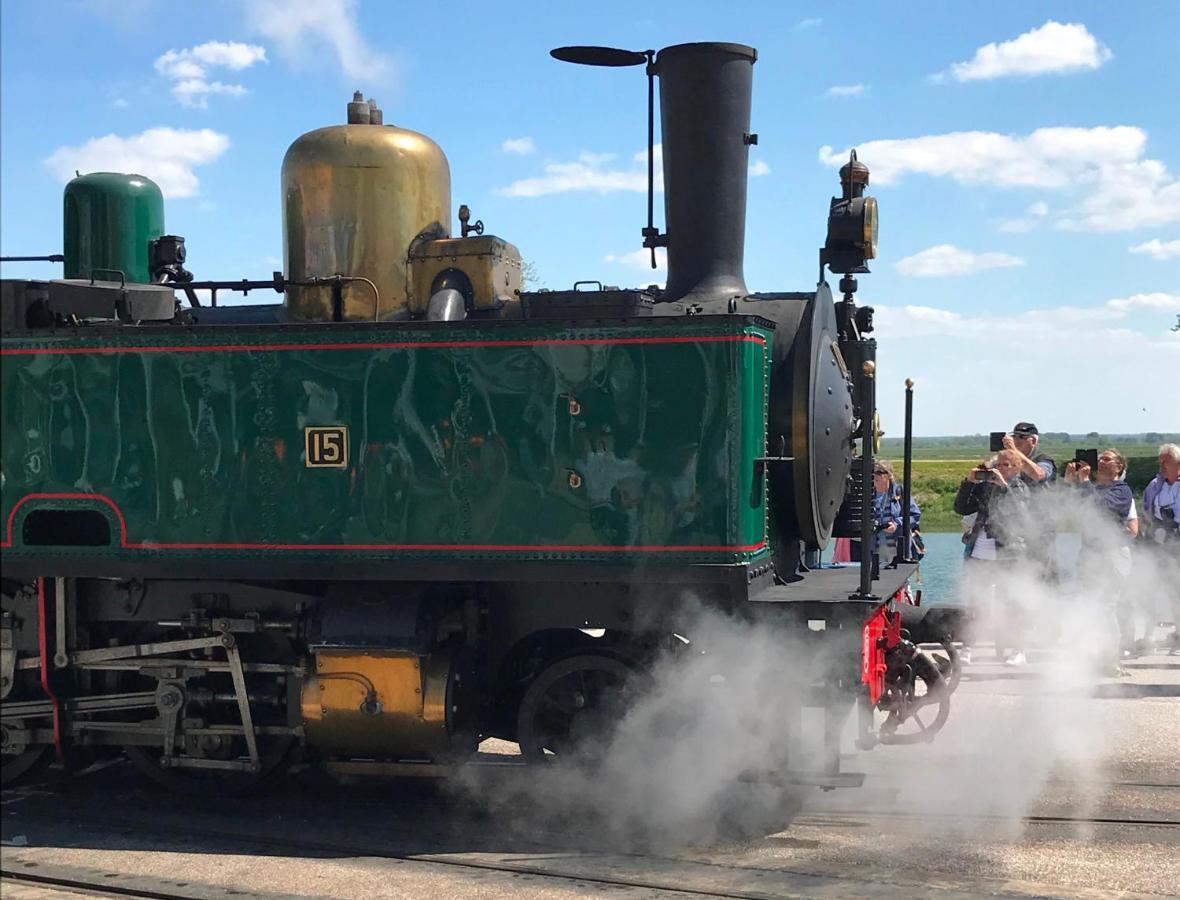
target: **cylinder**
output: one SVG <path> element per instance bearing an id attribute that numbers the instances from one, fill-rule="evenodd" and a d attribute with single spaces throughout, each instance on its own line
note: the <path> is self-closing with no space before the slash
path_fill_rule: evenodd
<path id="1" fill-rule="evenodd" d="M 668 275 L 664 300 L 691 303 L 746 295 L 743 266 L 752 80 L 756 51 L 745 45 L 722 43 L 692 43 L 663 48 L 655 59 L 660 84 L 660 96 Z"/>
<path id="2" fill-rule="evenodd" d="M 343 757 L 356 756 L 392 759 L 417 758 L 439 758 L 451 750 L 458 679 L 451 654 L 437 651 L 424 658 L 405 653 L 343 650 L 316 653 L 316 671 L 305 680 L 301 698 L 302 722 L 308 743 L 323 754 Z"/>
<path id="3" fill-rule="evenodd" d="M 392 126 L 349 124 L 322 128 L 302 135 L 288 149 L 281 169 L 285 273 L 289 282 L 336 276 L 361 276 L 376 284 L 379 301 L 376 309 L 373 289 L 362 281 L 344 284 L 342 302 L 334 313 L 331 286 L 288 286 L 285 303 L 289 317 L 309 321 L 393 319 L 407 316 L 407 261 L 410 244 L 419 236 L 450 237 L 450 171 L 442 148 L 422 134 Z"/>
<path id="4" fill-rule="evenodd" d="M 103 280 L 119 280 L 119 272 L 126 282 L 150 283 L 149 260 L 149 243 L 164 234 L 164 208 L 161 190 L 153 181 L 141 175 L 100 172 L 77 176 L 67 184 L 64 191 L 63 230 L 64 275 L 66 279 L 98 277 Z"/>

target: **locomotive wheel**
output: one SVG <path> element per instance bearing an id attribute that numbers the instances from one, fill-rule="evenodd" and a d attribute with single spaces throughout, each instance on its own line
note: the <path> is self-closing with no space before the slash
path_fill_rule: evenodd
<path id="1" fill-rule="evenodd" d="M 191 769 L 161 766 L 162 751 L 152 747 L 124 746 L 124 752 L 136 769 L 148 779 L 174 793 L 192 796 L 244 796 L 259 790 L 282 774 L 295 746 L 294 738 L 290 737 L 260 738 L 259 743 L 261 769 L 252 773 L 228 770 Z"/>
<path id="2" fill-rule="evenodd" d="M 531 764 L 576 758 L 591 760 L 602 754 L 609 736 L 611 726 L 619 720 L 624 709 L 624 692 L 634 670 L 616 658 L 601 654 L 583 654 L 558 660 L 542 670 L 532 682 L 522 698 L 517 719 L 517 738 L 523 758 Z"/>
<path id="3" fill-rule="evenodd" d="M 4 754 L 0 759 L 0 785 L 6 788 L 15 786 L 24 778 L 29 777 L 42 769 L 51 759 L 52 748 L 45 746 L 31 748 L 15 754 Z"/>
<path id="4" fill-rule="evenodd" d="M 923 666 L 914 669 L 912 686 L 887 684 L 880 706 L 891 709 L 879 731 L 881 744 L 908 745 L 931 742 L 949 718 L 951 687 L 937 667 L 929 671 Z"/>

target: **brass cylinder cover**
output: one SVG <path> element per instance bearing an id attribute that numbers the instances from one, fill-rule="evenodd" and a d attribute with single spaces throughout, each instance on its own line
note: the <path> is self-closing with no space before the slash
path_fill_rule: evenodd
<path id="1" fill-rule="evenodd" d="M 392 126 L 359 124 L 324 127 L 304 134 L 289 147 L 282 165 L 284 271 L 289 282 L 336 276 L 360 276 L 376 284 L 380 304 L 375 304 L 373 288 L 359 280 L 343 284 L 341 310 L 334 310 L 333 287 L 326 285 L 287 288 L 285 306 L 290 317 L 304 321 L 381 320 L 407 316 L 407 259 L 411 241 L 424 234 L 433 238 L 450 236 L 450 171 L 442 148 L 422 134 Z"/>
<path id="2" fill-rule="evenodd" d="M 405 653 L 348 650 L 315 654 L 316 671 L 305 680 L 300 704 L 307 743 L 328 756 L 386 759 L 442 759 L 452 748 L 449 707 L 453 699 L 453 681 L 457 681 L 450 654 L 436 652 L 427 658 Z"/>

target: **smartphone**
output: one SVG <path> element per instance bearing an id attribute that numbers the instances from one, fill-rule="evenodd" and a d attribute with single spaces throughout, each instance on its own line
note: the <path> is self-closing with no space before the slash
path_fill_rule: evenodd
<path id="1" fill-rule="evenodd" d="M 995 452 L 1000 451 L 1004 449 L 1003 439 L 1008 435 L 1005 431 L 999 432 L 991 432 L 990 437 L 989 452 Z"/>
<path id="2" fill-rule="evenodd" d="M 1098 467 L 1098 449 L 1079 449 L 1075 450 L 1075 460 L 1082 462 L 1090 467 L 1091 477 L 1096 475 Z"/>

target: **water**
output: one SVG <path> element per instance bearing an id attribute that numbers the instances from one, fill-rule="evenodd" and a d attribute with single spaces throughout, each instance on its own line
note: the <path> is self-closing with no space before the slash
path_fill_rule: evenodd
<path id="1" fill-rule="evenodd" d="M 920 587 L 923 592 L 923 605 L 960 602 L 959 591 L 963 567 L 963 545 L 960 534 L 956 532 L 930 533 L 923 532 L 923 540 L 927 551 L 919 567 Z"/>

